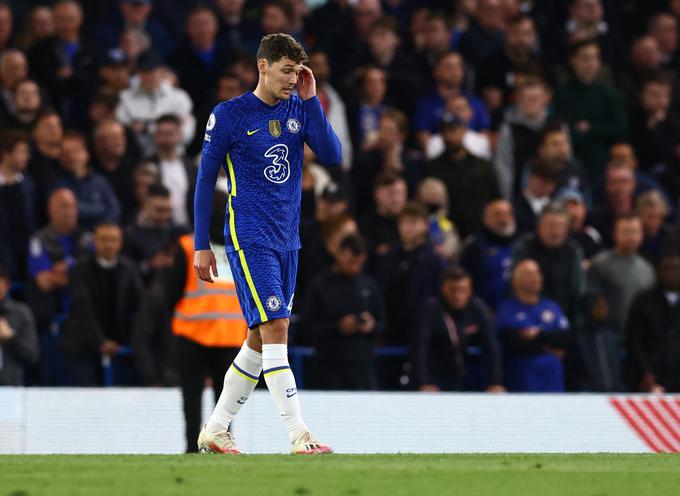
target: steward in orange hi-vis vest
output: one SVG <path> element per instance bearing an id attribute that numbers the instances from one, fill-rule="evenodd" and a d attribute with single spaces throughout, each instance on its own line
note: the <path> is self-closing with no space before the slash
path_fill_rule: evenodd
<path id="1" fill-rule="evenodd" d="M 198 279 L 193 268 L 193 256 L 194 252 L 193 237 L 190 233 L 179 238 L 179 242 L 185 254 L 187 263 L 186 280 L 183 296 L 175 307 L 172 322 L 173 333 L 207 347 L 229 347 L 240 348 L 246 337 L 247 326 L 242 314 L 237 297 L 235 286 L 227 267 L 219 267 L 219 276 L 212 285 Z"/>

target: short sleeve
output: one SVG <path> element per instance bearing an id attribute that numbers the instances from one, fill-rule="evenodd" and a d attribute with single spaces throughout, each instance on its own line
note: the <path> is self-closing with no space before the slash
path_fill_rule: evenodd
<path id="1" fill-rule="evenodd" d="M 230 106 L 226 103 L 219 103 L 213 110 L 209 117 L 205 130 L 202 153 L 220 161 L 224 159 L 231 145 L 232 135 L 231 130 L 234 124 L 230 110 Z"/>

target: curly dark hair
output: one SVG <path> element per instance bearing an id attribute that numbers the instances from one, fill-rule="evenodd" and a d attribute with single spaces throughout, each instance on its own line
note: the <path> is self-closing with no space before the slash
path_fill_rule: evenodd
<path id="1" fill-rule="evenodd" d="M 283 58 L 287 58 L 296 63 L 306 63 L 309 59 L 304 49 L 292 36 L 282 33 L 277 33 L 264 36 L 261 41 L 257 53 L 257 59 L 266 59 L 269 65 L 279 61 Z"/>

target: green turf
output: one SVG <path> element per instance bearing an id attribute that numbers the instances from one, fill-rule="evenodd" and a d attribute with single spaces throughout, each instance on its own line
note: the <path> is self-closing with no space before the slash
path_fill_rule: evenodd
<path id="1" fill-rule="evenodd" d="M 296 457 L 285 455 L 254 455 L 239 457 L 208 455 L 162 456 L 73 456 L 63 455 L 41 456 L 0 456 L 0 496 L 157 495 L 371 495 L 412 495 L 493 496 L 512 495 L 531 496 L 572 495 L 577 496 L 680 495 L 680 455 L 536 455 L 334 455 L 319 457 Z"/>

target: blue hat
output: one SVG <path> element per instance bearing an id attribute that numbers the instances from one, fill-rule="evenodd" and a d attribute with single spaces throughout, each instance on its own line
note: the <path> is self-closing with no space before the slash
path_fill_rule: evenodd
<path id="1" fill-rule="evenodd" d="M 564 188 L 556 195 L 556 200 L 563 203 L 570 201 L 575 201 L 580 203 L 584 203 L 584 199 L 583 194 L 579 191 L 575 189 L 571 188 Z"/>
<path id="2" fill-rule="evenodd" d="M 149 71 L 157 68 L 164 64 L 161 56 L 156 52 L 152 50 L 148 50 L 139 55 L 137 66 L 139 70 L 144 71 Z"/>
<path id="3" fill-rule="evenodd" d="M 442 128 L 446 126 L 457 127 L 466 127 L 465 121 L 458 116 L 452 113 L 445 113 L 442 118 L 441 125 Z"/>
<path id="4" fill-rule="evenodd" d="M 126 53 L 122 50 L 118 48 L 113 48 L 106 51 L 102 59 L 101 65 L 106 66 L 114 66 L 125 65 L 129 63 L 129 59 Z"/>

